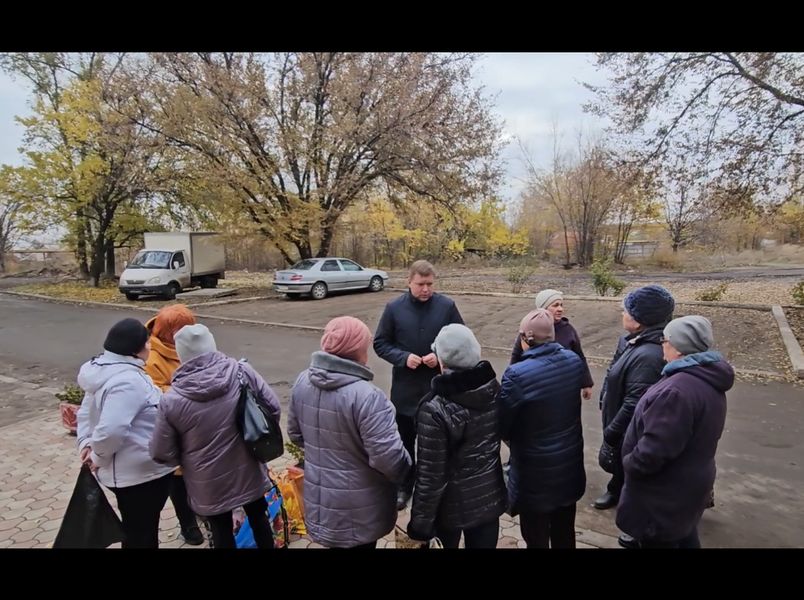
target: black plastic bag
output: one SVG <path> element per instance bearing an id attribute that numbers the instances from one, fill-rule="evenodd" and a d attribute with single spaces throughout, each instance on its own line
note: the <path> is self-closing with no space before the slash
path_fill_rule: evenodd
<path id="1" fill-rule="evenodd" d="M 105 548 L 117 542 L 122 542 L 124 536 L 121 521 L 107 499 L 99 483 L 86 465 L 81 468 L 79 475 L 58 533 L 52 548 Z"/>

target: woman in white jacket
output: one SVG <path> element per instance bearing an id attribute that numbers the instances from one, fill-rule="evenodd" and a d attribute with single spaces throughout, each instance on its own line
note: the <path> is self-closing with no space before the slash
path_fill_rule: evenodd
<path id="1" fill-rule="evenodd" d="M 128 318 L 115 324 L 109 331 L 104 344 L 105 352 L 82 365 L 77 381 L 86 393 L 77 415 L 78 448 L 81 461 L 89 465 L 101 483 L 116 495 L 125 537 L 122 548 L 157 548 L 160 513 L 167 500 L 173 467 L 159 464 L 151 459 L 148 448 L 155 424 L 161 393 L 143 369 L 150 350 L 148 331 L 139 320 Z"/>

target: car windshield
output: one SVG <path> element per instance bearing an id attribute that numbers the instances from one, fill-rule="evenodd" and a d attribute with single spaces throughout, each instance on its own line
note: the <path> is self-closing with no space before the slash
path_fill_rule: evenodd
<path id="1" fill-rule="evenodd" d="M 135 256 L 135 257 L 128 266 L 138 268 L 168 268 L 170 259 L 173 253 L 168 251 L 142 251 Z"/>
<path id="2" fill-rule="evenodd" d="M 309 270 L 315 265 L 317 261 L 308 259 L 304 259 L 294 264 L 290 269 L 297 270 Z"/>

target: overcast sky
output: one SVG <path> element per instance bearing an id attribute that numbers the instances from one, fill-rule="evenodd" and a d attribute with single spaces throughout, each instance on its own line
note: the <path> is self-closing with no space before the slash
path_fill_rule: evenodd
<path id="1" fill-rule="evenodd" d="M 484 86 L 488 94 L 496 95 L 496 110 L 505 123 L 505 132 L 508 143 L 504 155 L 507 166 L 507 177 L 500 195 L 509 202 L 516 199 L 523 186 L 522 181 L 524 170 L 516 138 L 520 138 L 529 148 L 538 166 L 546 167 L 552 153 L 552 124 L 555 120 L 567 140 L 571 140 L 575 131 L 582 126 L 585 131 L 593 132 L 600 129 L 600 122 L 596 117 L 582 113 L 582 104 L 592 97 L 580 82 L 603 83 L 606 78 L 593 67 L 593 55 L 582 53 L 499 53 L 485 55 L 478 64 L 477 75 L 478 83 Z M 23 128 L 14 120 L 14 116 L 28 114 L 29 93 L 25 85 L 0 71 L 0 163 L 17 165 L 23 162 L 17 150 L 21 144 Z"/>

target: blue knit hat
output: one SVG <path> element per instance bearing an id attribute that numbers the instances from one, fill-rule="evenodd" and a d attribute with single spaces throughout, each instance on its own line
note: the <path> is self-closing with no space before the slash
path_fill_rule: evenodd
<path id="1" fill-rule="evenodd" d="M 658 285 L 649 285 L 637 289 L 628 294 L 623 302 L 623 307 L 634 320 L 646 327 L 662 324 L 663 325 L 671 320 L 675 304 L 671 293 L 663 287 Z"/>

